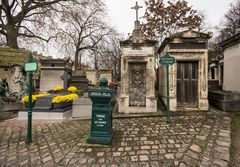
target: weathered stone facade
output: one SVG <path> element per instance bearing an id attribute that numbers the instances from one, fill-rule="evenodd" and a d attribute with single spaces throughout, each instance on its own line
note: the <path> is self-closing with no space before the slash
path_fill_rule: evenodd
<path id="1" fill-rule="evenodd" d="M 153 112 L 157 112 L 157 101 L 155 95 L 155 58 L 156 54 L 155 53 L 155 49 L 156 41 L 146 39 L 141 33 L 140 28 L 139 30 L 135 22 L 135 28 L 132 36 L 128 40 L 122 41 L 120 43 L 122 51 L 121 62 L 121 86 L 120 95 L 118 99 L 118 107 L 120 113 L 138 113 Z"/>
<path id="2" fill-rule="evenodd" d="M 188 30 L 180 33 L 175 34 L 165 39 L 161 45 L 158 51 L 161 57 L 167 52 L 176 59 L 176 63 L 169 66 L 169 76 L 170 84 L 169 82 L 170 90 L 170 111 L 185 110 L 208 110 L 208 101 L 207 97 L 208 93 L 208 54 L 207 43 L 211 35 Z M 159 68 L 159 93 L 164 102 L 166 103 L 166 77 L 165 66 L 161 65 Z"/>

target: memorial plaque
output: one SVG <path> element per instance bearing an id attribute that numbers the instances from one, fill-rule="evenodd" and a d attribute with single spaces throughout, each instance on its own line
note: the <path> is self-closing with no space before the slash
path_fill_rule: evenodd
<path id="1" fill-rule="evenodd" d="M 136 106 L 141 107 L 146 106 L 146 63 L 131 63 L 129 66 L 129 80 L 130 78 L 129 85 L 129 105 L 132 106 Z"/>

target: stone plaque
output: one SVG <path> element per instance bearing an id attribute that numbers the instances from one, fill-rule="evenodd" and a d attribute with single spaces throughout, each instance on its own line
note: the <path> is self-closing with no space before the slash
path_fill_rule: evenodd
<path id="1" fill-rule="evenodd" d="M 146 63 L 130 63 L 129 66 L 129 105 L 132 106 L 146 106 Z"/>

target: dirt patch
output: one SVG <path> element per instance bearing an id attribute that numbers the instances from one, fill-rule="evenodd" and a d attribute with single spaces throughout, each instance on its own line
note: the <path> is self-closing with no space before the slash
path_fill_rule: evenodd
<path id="1" fill-rule="evenodd" d="M 233 115 L 231 118 L 231 151 L 230 149 L 231 153 L 230 153 L 231 155 L 231 161 L 230 166 L 240 166 L 240 115 Z"/>

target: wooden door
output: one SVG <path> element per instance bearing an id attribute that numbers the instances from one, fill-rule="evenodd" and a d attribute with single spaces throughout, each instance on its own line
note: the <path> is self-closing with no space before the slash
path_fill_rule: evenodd
<path id="1" fill-rule="evenodd" d="M 129 66 L 129 105 L 132 106 L 146 106 L 146 63 L 130 63 Z"/>
<path id="2" fill-rule="evenodd" d="M 193 61 L 189 61 L 185 62 L 178 61 L 177 64 L 177 105 L 181 107 L 181 106 L 186 107 L 197 107 L 197 102 L 198 96 L 197 92 L 198 88 L 198 62 Z"/>

